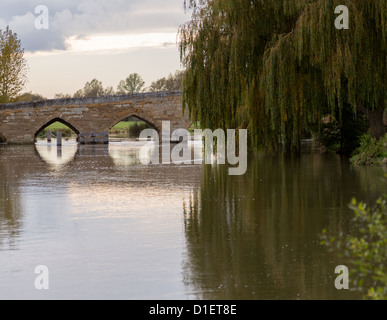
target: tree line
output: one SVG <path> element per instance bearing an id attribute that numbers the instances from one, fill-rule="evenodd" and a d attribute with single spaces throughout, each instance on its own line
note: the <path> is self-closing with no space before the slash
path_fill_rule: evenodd
<path id="1" fill-rule="evenodd" d="M 137 73 L 130 74 L 126 79 L 120 81 L 115 91 L 113 87 L 104 87 L 102 82 L 97 79 L 93 79 L 85 84 L 84 87 L 75 92 L 73 95 L 60 93 L 54 95 L 54 99 L 77 98 L 86 98 L 99 97 L 113 95 L 127 95 L 144 92 L 182 91 L 182 78 L 184 72 L 179 70 L 167 77 L 161 78 L 153 82 L 149 87 L 145 87 L 145 83 L 140 75 Z M 28 92 L 16 96 L 9 101 L 16 102 L 23 102 L 44 100 L 46 98 L 39 94 L 36 94 Z"/>
<path id="2" fill-rule="evenodd" d="M 118 95 L 132 94 L 144 92 L 178 91 L 182 90 L 182 80 L 184 72 L 179 70 L 167 77 L 161 78 L 153 82 L 149 87 L 145 87 L 145 82 L 139 73 L 132 73 L 125 79 L 120 81 L 116 89 L 110 86 L 105 88 L 100 80 L 94 79 L 86 83 L 83 88 L 74 93 L 73 96 L 66 94 L 56 94 L 54 98 L 71 98 L 69 97 L 80 98 L 97 97 L 117 94 Z"/>
<path id="3" fill-rule="evenodd" d="M 21 93 L 25 86 L 27 79 L 28 66 L 24 54 L 21 42 L 18 38 L 16 33 L 13 33 L 8 26 L 4 31 L 0 29 L 0 103 L 36 101 L 46 99 L 42 95 L 30 92 Z M 101 81 L 97 79 L 93 79 L 85 84 L 84 87 L 72 94 L 57 93 L 54 98 L 66 98 L 97 97 L 118 94 L 131 94 L 143 92 L 178 91 L 182 90 L 182 83 L 184 71 L 177 70 L 174 74 L 159 79 L 151 83 L 150 87 L 145 87 L 145 82 L 141 76 L 137 73 L 133 73 L 123 80 L 120 81 L 115 90 L 112 86 L 104 87 Z"/>

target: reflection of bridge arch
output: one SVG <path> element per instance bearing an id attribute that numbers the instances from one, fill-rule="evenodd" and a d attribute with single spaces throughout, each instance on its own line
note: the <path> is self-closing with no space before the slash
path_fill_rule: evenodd
<path id="1" fill-rule="evenodd" d="M 39 127 L 40 126 L 40 128 L 35 132 L 34 137 L 35 141 L 38 136 L 43 130 L 49 126 L 54 123 L 59 122 L 67 126 L 68 127 L 79 137 L 80 132 L 71 124 L 68 122 L 60 118 L 54 118 L 41 126 L 40 125 L 36 125 Z"/>
<path id="2" fill-rule="evenodd" d="M 60 167 L 67 164 L 71 163 L 76 158 L 78 150 L 78 145 L 74 142 L 70 144 L 64 144 L 60 147 L 53 145 L 49 144 L 39 143 L 35 145 L 35 155 L 43 162 L 47 164 L 51 165 L 55 167 Z"/>
<path id="3" fill-rule="evenodd" d="M 59 121 L 66 124 L 78 134 L 82 132 L 86 134 L 102 134 L 112 128 L 115 124 L 132 115 L 143 120 L 160 132 L 162 121 L 170 121 L 171 132 L 181 128 L 188 129 L 191 124 L 187 114 L 183 115 L 181 92 L 165 92 L 163 93 L 143 93 L 139 94 L 93 98 L 58 99 L 42 101 L 0 105 L 0 130 L 8 143 L 19 144 L 34 144 L 37 133 L 54 121 Z"/>

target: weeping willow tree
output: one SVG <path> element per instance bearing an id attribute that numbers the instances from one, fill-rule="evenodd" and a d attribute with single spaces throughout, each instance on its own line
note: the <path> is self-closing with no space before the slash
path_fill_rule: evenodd
<path id="1" fill-rule="evenodd" d="M 382 0 L 191 0 L 185 2 L 186 8 L 192 10 L 192 19 L 179 29 L 181 60 L 187 71 L 184 81 L 184 107 L 188 109 L 192 119 L 209 128 L 231 128 L 246 127 L 250 130 L 252 144 L 269 149 L 282 144 L 287 148 L 298 147 L 303 133 L 320 124 L 323 116 L 330 114 L 341 122 L 346 120 L 341 117 L 343 107 L 351 108 L 354 118 L 361 112 L 368 117 L 372 137 L 379 138 L 384 135 L 383 116 L 386 97 L 386 61 L 387 1 Z M 340 4 L 349 8 L 349 30 L 337 29 L 334 22 L 338 17 L 335 10 Z"/>

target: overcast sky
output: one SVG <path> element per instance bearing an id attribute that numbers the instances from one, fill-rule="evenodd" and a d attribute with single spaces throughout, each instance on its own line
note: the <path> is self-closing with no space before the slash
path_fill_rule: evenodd
<path id="1" fill-rule="evenodd" d="M 25 50 L 25 56 L 29 66 L 27 90 L 51 98 L 57 93 L 68 93 L 72 94 L 93 78 L 102 81 L 105 87 L 113 86 L 115 90 L 119 82 L 131 73 L 137 72 L 142 76 L 148 86 L 153 81 L 181 68 L 176 40 L 178 27 L 189 19 L 189 14 L 184 12 L 183 0 L 38 0 L 0 0 L 0 29 L 4 29 L 7 25 L 17 34 Z M 49 9 L 48 29 L 36 29 L 36 21 L 43 22 L 41 12 L 35 13 L 35 8 L 42 4 Z"/>

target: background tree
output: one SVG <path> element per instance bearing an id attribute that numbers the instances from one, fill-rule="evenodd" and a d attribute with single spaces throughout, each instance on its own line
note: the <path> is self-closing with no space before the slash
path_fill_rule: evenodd
<path id="1" fill-rule="evenodd" d="M 181 60 L 187 70 L 184 81 L 184 107 L 189 109 L 192 119 L 209 128 L 227 128 L 248 127 L 253 145 L 270 149 L 281 144 L 289 148 L 299 148 L 300 139 L 315 126 L 320 127 L 323 116 L 329 114 L 340 123 L 347 120 L 342 117 L 343 106 L 348 106 L 355 117 L 360 111 L 368 117 L 373 137 L 379 138 L 385 133 L 382 120 L 386 97 L 386 44 L 387 2 L 383 0 L 368 1 L 360 0 L 205 0 L 189 0 L 185 5 L 193 10 L 192 20 L 180 28 L 180 44 Z M 339 5 L 347 5 L 350 15 L 350 30 L 338 30 L 335 26 L 335 8 Z"/>
<path id="2" fill-rule="evenodd" d="M 152 82 L 151 86 L 147 89 L 151 92 L 172 91 L 182 91 L 183 87 L 184 71 L 180 71 L 178 70 L 173 74 L 171 73 L 168 77 L 164 77 Z"/>
<path id="3" fill-rule="evenodd" d="M 115 94 L 114 90 L 112 86 L 108 86 L 110 87 L 105 88 L 104 93 L 105 97 L 106 96 L 114 95 Z"/>
<path id="4" fill-rule="evenodd" d="M 86 83 L 83 90 L 84 94 L 84 97 L 88 97 L 86 98 L 93 97 L 97 97 L 104 96 L 105 92 L 104 88 L 103 87 L 102 82 L 98 81 L 97 79 L 93 79 L 92 81 Z"/>
<path id="5" fill-rule="evenodd" d="M 17 102 L 24 102 L 37 101 L 46 100 L 46 98 L 39 94 L 34 94 L 31 92 L 26 92 L 16 97 L 14 101 Z"/>
<path id="6" fill-rule="evenodd" d="M 58 93 L 60 94 L 55 94 L 54 99 L 68 99 L 73 97 L 69 94 L 68 94 Z"/>
<path id="7" fill-rule="evenodd" d="M 73 97 L 74 98 L 80 98 L 84 97 L 84 90 L 82 89 L 77 90 L 74 94 Z"/>
<path id="8" fill-rule="evenodd" d="M 167 91 L 165 90 L 166 86 L 166 76 L 155 81 L 153 81 L 148 89 L 149 92 L 158 92 Z"/>
<path id="9" fill-rule="evenodd" d="M 5 103 L 12 102 L 24 87 L 26 80 L 27 63 L 24 57 L 24 50 L 21 45 L 21 41 L 17 39 L 17 34 L 12 32 L 7 25 L 4 31 L 0 30 L 0 103 Z"/>
<path id="10" fill-rule="evenodd" d="M 120 82 L 117 88 L 117 93 L 120 94 L 130 94 L 139 93 L 144 91 L 145 82 L 144 81 L 140 75 L 136 73 L 133 73 L 128 76 L 125 80 L 120 81 Z"/>
<path id="11" fill-rule="evenodd" d="M 85 84 L 83 89 L 78 90 L 73 96 L 75 98 L 88 98 L 105 96 L 114 94 L 114 91 L 112 87 L 104 88 L 102 82 L 96 79 L 94 79 Z"/>

